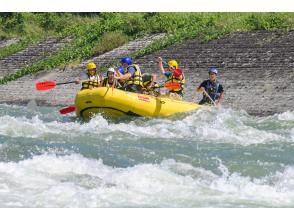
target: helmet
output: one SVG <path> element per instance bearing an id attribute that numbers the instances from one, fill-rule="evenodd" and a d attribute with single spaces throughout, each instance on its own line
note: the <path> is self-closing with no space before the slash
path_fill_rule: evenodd
<path id="1" fill-rule="evenodd" d="M 128 65 L 132 65 L 133 62 L 131 57 L 124 57 L 121 59 L 121 63 L 127 63 Z"/>
<path id="2" fill-rule="evenodd" d="M 108 72 L 112 72 L 115 73 L 115 69 L 114 68 L 110 68 L 106 71 Z"/>
<path id="3" fill-rule="evenodd" d="M 96 64 L 92 62 L 88 63 L 86 67 L 88 69 L 86 70 L 96 69 Z"/>
<path id="4" fill-rule="evenodd" d="M 178 68 L 178 64 L 176 60 L 171 60 L 168 62 L 168 66 L 173 67 L 177 69 Z"/>
<path id="5" fill-rule="evenodd" d="M 216 73 L 214 74 L 218 75 L 218 71 L 216 67 L 211 67 L 208 69 L 208 73 Z"/>
<path id="6" fill-rule="evenodd" d="M 122 74 L 126 73 L 125 72 L 123 67 L 120 66 L 116 69 Z"/>

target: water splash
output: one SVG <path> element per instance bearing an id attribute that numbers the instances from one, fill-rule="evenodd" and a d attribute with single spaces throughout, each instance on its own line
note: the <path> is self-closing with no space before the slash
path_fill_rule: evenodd
<path id="1" fill-rule="evenodd" d="M 122 168 L 114 168 L 104 165 L 102 160 L 87 159 L 79 155 L 74 155 L 59 157 L 52 155 L 34 156 L 34 158 L 16 163 L 0 163 L 1 182 L 0 187 L 0 207 L 7 207 L 203 207 L 207 206 L 230 207 L 246 206 L 253 207 L 290 207 L 294 205 L 294 184 L 292 180 L 294 175 L 294 167 L 288 167 L 283 170 L 269 176 L 255 179 L 235 173 L 228 173 L 220 176 L 200 167 L 194 167 L 189 164 L 181 163 L 174 160 L 164 160 L 158 164 L 140 164 L 132 167 Z M 224 169 L 229 170 L 223 165 L 219 165 Z"/>

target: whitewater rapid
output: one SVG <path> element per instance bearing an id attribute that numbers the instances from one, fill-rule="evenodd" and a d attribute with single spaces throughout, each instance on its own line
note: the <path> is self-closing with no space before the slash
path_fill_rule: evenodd
<path id="1" fill-rule="evenodd" d="M 290 111 L 266 117 L 256 117 L 248 115 L 245 111 L 237 111 L 230 109 L 216 109 L 209 111 L 198 111 L 166 119 L 155 118 L 130 118 L 120 121 L 108 121 L 99 114 L 89 122 L 81 122 L 72 115 L 64 117 L 57 114 L 59 109 L 33 106 L 0 105 L 0 207 L 294 207 L 294 161 L 292 156 L 294 152 L 294 112 Z"/>

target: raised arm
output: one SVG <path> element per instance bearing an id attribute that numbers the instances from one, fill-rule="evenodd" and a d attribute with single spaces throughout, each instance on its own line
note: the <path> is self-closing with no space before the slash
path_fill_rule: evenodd
<path id="1" fill-rule="evenodd" d="M 165 71 L 163 65 L 163 61 L 161 57 L 158 57 L 157 59 L 159 67 L 160 73 L 160 77 L 164 75 Z"/>

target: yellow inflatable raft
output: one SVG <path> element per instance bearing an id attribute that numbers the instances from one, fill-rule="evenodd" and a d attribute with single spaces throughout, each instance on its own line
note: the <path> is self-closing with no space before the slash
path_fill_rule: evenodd
<path id="1" fill-rule="evenodd" d="M 186 112 L 198 109 L 204 107 L 200 105 L 195 103 L 170 99 L 171 98 L 165 97 L 157 97 L 129 92 L 124 91 L 122 90 L 104 87 L 97 88 L 79 91 L 76 96 L 75 100 L 76 112 L 77 116 L 87 120 L 92 117 L 96 113 L 101 113 L 108 117 L 114 118 L 119 117 L 125 115 L 142 116 L 157 117 L 165 117 L 170 116 L 174 114 L 182 112 Z"/>

